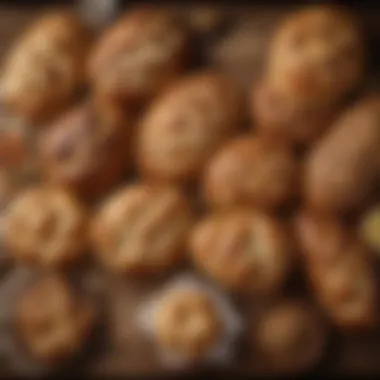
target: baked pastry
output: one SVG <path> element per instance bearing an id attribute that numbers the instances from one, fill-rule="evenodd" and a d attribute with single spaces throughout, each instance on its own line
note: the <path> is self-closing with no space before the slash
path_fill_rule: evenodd
<path id="1" fill-rule="evenodd" d="M 359 213 L 371 203 L 377 196 L 377 188 L 379 177 L 379 160 L 380 154 L 378 142 L 380 137 L 380 98 L 377 94 L 367 96 L 359 101 L 341 115 L 332 126 L 330 131 L 322 138 L 311 152 L 305 163 L 305 181 L 304 185 L 305 199 L 309 207 L 319 213 L 346 215 L 351 215 Z"/>
<path id="2" fill-rule="evenodd" d="M 92 224 L 92 238 L 95 251 L 100 262 L 107 268 L 113 271 L 124 273 L 159 273 L 172 267 L 184 258 L 187 238 L 192 219 L 187 200 L 183 194 L 176 188 L 156 186 L 145 184 L 134 184 L 126 187 L 113 195 L 102 204 Z"/>
<path id="3" fill-rule="evenodd" d="M 265 295 L 279 292 L 291 269 L 292 259 L 292 248 L 284 227 L 280 222 L 267 215 L 257 212 L 233 210 L 228 212 L 208 216 L 195 227 L 190 239 L 191 257 L 194 265 L 212 279 L 227 289 L 243 293 Z"/>
<path id="4" fill-rule="evenodd" d="M 317 312 L 311 305 L 300 301 L 286 300 L 272 306 L 262 314 L 258 323 L 254 327 L 253 333 L 255 345 L 257 346 L 258 351 L 269 364 L 277 371 L 283 373 L 294 373 L 309 370 L 318 364 L 323 354 L 327 337 L 327 332 L 323 322 Z"/>
<path id="5" fill-rule="evenodd" d="M 95 92 L 102 95 L 127 104 L 142 104 L 149 100 L 178 75 L 186 62 L 187 38 L 185 32 L 173 13 L 167 10 L 150 6 L 139 6 L 126 13 L 100 37 L 91 54 L 89 64 L 89 73 Z"/>
<path id="6" fill-rule="evenodd" d="M 298 188 L 297 183 L 299 179 L 299 166 L 296 158 L 291 149 L 281 143 L 266 140 L 255 136 L 248 135 L 232 140 L 218 150 L 210 160 L 205 170 L 203 184 L 203 191 L 206 202 L 212 206 L 222 208 L 230 208 L 236 206 L 253 206 L 271 209 L 281 206 L 294 199 Z"/>
<path id="7" fill-rule="evenodd" d="M 316 290 L 316 295 L 320 303 L 324 308 L 332 320 L 340 329 L 349 330 L 373 328 L 378 323 L 377 292 L 377 288 L 375 275 L 371 261 L 366 256 L 367 253 L 363 246 L 353 244 L 334 262 L 329 266 L 313 270 L 310 266 L 309 274 Z"/>
<path id="8" fill-rule="evenodd" d="M 94 325 L 94 308 L 87 300 L 83 300 L 70 286 L 65 279 L 57 275 L 50 275 L 39 280 L 23 294 L 17 305 L 15 316 L 17 331 L 31 354 L 37 359 L 44 362 L 55 364 L 79 354 L 86 344 Z"/>
<path id="9" fill-rule="evenodd" d="M 262 80 L 254 83 L 251 91 L 250 108 L 250 112 L 253 122 L 253 128 L 265 137 L 282 141 L 290 145 L 303 148 L 309 147 L 319 139 L 329 128 L 340 110 L 339 106 L 328 106 L 305 102 L 302 98 L 290 97 L 287 93 L 283 93 L 270 84 L 268 81 Z"/>
<path id="10" fill-rule="evenodd" d="M 227 296 L 204 282 L 196 276 L 190 274 L 186 274 L 178 277 L 167 284 L 148 300 L 143 302 L 139 309 L 137 316 L 137 326 L 152 340 L 156 347 L 159 361 L 165 366 L 180 368 L 186 366 L 203 363 L 225 365 L 234 359 L 236 352 L 236 345 L 243 328 L 243 321 L 233 305 Z"/>
<path id="11" fill-rule="evenodd" d="M 343 7 L 327 5 L 317 5 L 303 8 L 289 15 L 279 26 L 270 45 L 266 71 L 265 75 L 270 87 L 275 89 L 291 98 L 305 102 L 329 104 L 337 102 L 353 90 L 360 82 L 364 74 L 365 58 L 365 51 L 364 42 L 358 21 Z"/>
<path id="12" fill-rule="evenodd" d="M 126 114 L 116 106 L 107 102 L 102 102 L 90 100 L 74 108 L 53 123 L 53 125 L 41 134 L 39 142 L 39 156 L 46 178 L 50 182 L 64 186 L 81 196 L 90 197 L 97 197 L 120 180 L 130 161 L 130 146 L 131 122 Z"/>
<path id="13" fill-rule="evenodd" d="M 83 86 L 86 80 L 85 71 L 85 63 L 89 46 L 89 36 L 87 31 L 75 14 L 61 11 L 46 14 L 36 21 L 20 38 L 15 44 L 6 58 L 0 84 L 1 100 L 16 114 L 24 117 L 29 121 L 37 123 L 44 122 L 58 114 L 75 95 L 77 90 Z"/>
<path id="14" fill-rule="evenodd" d="M 318 5 L 304 8 L 292 13 L 281 22 L 270 43 L 265 71 L 259 83 L 254 83 L 252 91 L 251 112 L 255 127 L 263 134 L 304 146 L 309 146 L 322 136 L 330 126 L 340 109 L 344 99 L 359 85 L 363 77 L 365 65 L 365 48 L 360 26 L 353 16 L 344 8 L 328 5 Z"/>
<path id="15" fill-rule="evenodd" d="M 219 338 L 221 333 L 222 327 L 219 315 L 211 299 L 201 292 L 192 290 L 183 290 L 171 294 L 162 300 L 162 302 L 158 307 L 155 323 L 156 333 L 158 344 L 167 349 L 184 354 L 191 357 L 198 357 L 211 348 Z"/>
<path id="16" fill-rule="evenodd" d="M 306 273 L 317 299 L 334 323 L 341 329 L 358 329 L 372 327 L 378 322 L 377 311 L 377 286 L 370 255 L 367 249 L 355 233 L 336 220 L 305 213 L 298 220 L 298 225 L 296 231 L 304 257 Z"/>
<path id="17" fill-rule="evenodd" d="M 197 74 L 191 75 L 177 82 L 161 95 L 149 109 L 140 126 L 137 147 L 138 165 L 143 176 L 160 180 L 176 181 L 193 180 L 200 172 L 208 159 L 217 148 L 238 129 L 242 114 L 239 92 L 234 87 L 226 78 L 219 74 L 211 72 L 204 72 Z"/>
<path id="18" fill-rule="evenodd" d="M 54 268 L 65 266 L 80 260 L 87 247 L 87 219 L 86 214 L 81 205 L 68 193 L 61 189 L 45 186 L 38 186 L 26 190 L 17 195 L 9 206 L 4 220 L 3 235 L 4 244 L 9 250 L 15 260 L 27 264 L 35 264 L 43 267 Z"/>

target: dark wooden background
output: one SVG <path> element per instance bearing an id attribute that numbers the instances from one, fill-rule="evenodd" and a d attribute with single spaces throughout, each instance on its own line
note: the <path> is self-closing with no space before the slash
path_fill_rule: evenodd
<path id="1" fill-rule="evenodd" d="M 106 308 L 109 312 L 109 323 L 110 329 L 107 333 L 110 338 L 97 343 L 102 347 L 94 349 L 97 353 L 80 368 L 82 373 L 100 375 L 149 375 L 163 374 L 163 370 L 155 360 L 153 348 L 135 330 L 130 319 L 134 307 L 149 290 L 157 284 L 133 284 L 117 278 L 108 278 L 95 272 L 86 273 L 90 282 L 100 289 L 106 303 Z M 280 2 L 254 6 L 229 4 L 225 2 L 221 7 L 228 8 L 231 20 L 230 33 L 208 37 L 204 52 L 209 63 L 219 65 L 239 81 L 249 83 L 258 74 L 265 48 L 265 43 L 277 18 L 292 6 Z M 319 371 L 331 374 L 380 374 L 380 332 L 337 337 Z M 31 2 L 27 5 L 21 5 L 16 1 L 0 1 L 0 58 L 5 53 L 14 39 L 51 1 Z M 367 86 L 377 87 L 380 83 L 380 5 L 376 7 L 375 1 L 374 4 L 362 3 L 362 7 L 356 6 L 356 10 L 365 22 L 370 48 L 372 52 Z M 271 373 L 272 369 L 265 363 L 256 362 L 255 359 L 246 355 L 232 371 L 236 373 Z M 255 36 L 255 42 L 249 52 L 238 45 L 239 33 L 244 35 L 244 30 Z M 25 365 L 22 370 L 15 369 L 24 374 L 34 370 L 34 366 Z M 182 4 L 183 12 L 187 12 L 186 8 L 189 2 Z M 3 282 L 0 286 L 0 291 L 5 286 Z M 66 1 L 65 6 L 74 2 Z M 0 377 L 3 372 L 0 367 Z M 2 300 L 0 294 L 0 308 Z"/>

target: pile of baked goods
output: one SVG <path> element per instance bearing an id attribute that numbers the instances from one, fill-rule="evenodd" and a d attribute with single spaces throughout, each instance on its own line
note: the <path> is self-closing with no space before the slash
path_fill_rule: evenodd
<path id="1" fill-rule="evenodd" d="M 295 372 L 312 369 L 324 356 L 331 331 L 374 330 L 380 322 L 377 298 L 376 253 L 380 248 L 380 211 L 377 205 L 380 180 L 380 94 L 362 91 L 367 61 L 366 40 L 359 21 L 348 10 L 335 6 L 319 5 L 297 10 L 286 15 L 275 28 L 260 76 L 244 88 L 218 67 L 195 65 L 194 42 L 221 25 L 212 11 L 185 21 L 174 12 L 151 6 L 140 6 L 129 10 L 97 36 L 72 12 L 55 12 L 43 16 L 17 40 L 5 59 L 0 83 L 1 109 L 0 153 L 1 237 L 4 248 L 0 264 L 26 268 L 35 274 L 12 304 L 12 327 L 15 339 L 35 361 L 59 367 L 81 354 L 90 341 L 105 306 L 95 301 L 70 280 L 70 273 L 94 265 L 105 275 L 145 282 L 160 277 L 162 286 L 130 310 L 137 330 L 156 347 L 156 356 L 163 367 L 184 369 L 198 365 L 239 363 L 240 347 L 280 371 Z M 252 314 L 240 307 L 241 302 L 256 310 Z"/>

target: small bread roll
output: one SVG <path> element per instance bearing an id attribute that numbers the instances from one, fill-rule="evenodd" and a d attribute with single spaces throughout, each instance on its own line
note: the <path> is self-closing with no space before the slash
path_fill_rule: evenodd
<path id="1" fill-rule="evenodd" d="M 299 170 L 297 159 L 291 150 L 282 144 L 265 140 L 259 137 L 247 136 L 239 137 L 220 148 L 211 159 L 205 170 L 203 186 L 205 201 L 212 206 L 222 208 L 230 208 L 236 206 L 248 206 L 252 205 L 265 208 L 272 209 L 285 204 L 294 198 L 298 189 L 297 185 Z"/>
<path id="2" fill-rule="evenodd" d="M 263 80 L 255 82 L 251 90 L 250 111 L 253 122 L 253 128 L 259 132 L 263 136 L 282 141 L 290 145 L 298 147 L 309 147 L 319 139 L 331 125 L 340 109 L 339 107 L 305 103 L 303 99 L 293 98 L 286 93 L 282 93 L 267 81 Z"/>
<path id="3" fill-rule="evenodd" d="M 310 267 L 309 274 L 316 290 L 318 300 L 325 309 L 334 323 L 341 329 L 346 330 L 373 328 L 378 323 L 377 292 L 377 287 L 375 275 L 370 260 L 366 257 L 367 253 L 362 245 L 358 244 L 356 245 L 352 244 L 337 260 L 330 265 L 323 268 L 314 268 Z"/>
<path id="4" fill-rule="evenodd" d="M 242 114 L 239 92 L 232 83 L 221 75 L 211 72 L 204 72 L 199 74 L 191 75 L 177 82 L 161 95 L 151 107 L 144 118 L 140 127 L 137 147 L 138 165 L 143 176 L 160 180 L 171 181 L 186 181 L 195 179 L 200 173 L 208 159 L 217 148 L 238 129 Z"/>
<path id="5" fill-rule="evenodd" d="M 154 186 L 143 184 L 137 184 L 126 187 L 106 200 L 95 217 L 92 227 L 92 238 L 95 251 L 100 262 L 112 271 L 124 273 L 159 273 L 172 267 L 184 258 L 186 241 L 192 220 L 188 202 L 184 195 L 175 188 Z"/>
<path id="6" fill-rule="evenodd" d="M 237 350 L 237 344 L 244 327 L 242 318 L 227 295 L 202 280 L 198 276 L 187 273 L 181 275 L 170 281 L 141 304 L 136 315 L 137 328 L 151 340 L 157 351 L 157 358 L 161 365 L 178 370 L 193 367 L 200 364 L 224 366 L 231 363 L 236 358 Z"/>
<path id="7" fill-rule="evenodd" d="M 338 220 L 304 213 L 299 217 L 296 232 L 305 261 L 305 267 L 308 278 L 318 300 L 334 323 L 341 329 L 346 330 L 373 327 L 378 320 L 377 315 L 377 287 L 370 255 L 368 251 L 355 232 L 341 224 Z"/>
<path id="8" fill-rule="evenodd" d="M 304 102 L 329 104 L 339 101 L 359 84 L 364 74 L 365 58 L 365 51 L 363 37 L 357 21 L 348 11 L 337 6 L 323 5 L 316 5 L 303 8 L 291 14 L 280 24 L 269 48 L 266 77 L 272 87 L 276 89 L 281 93 Z"/>
<path id="9" fill-rule="evenodd" d="M 211 299 L 201 292 L 192 290 L 174 292 L 162 300 L 161 304 L 158 307 L 155 323 L 156 333 L 158 344 L 166 349 L 179 353 L 192 358 L 196 358 L 201 356 L 216 344 L 219 339 L 222 328 L 220 317 L 216 308 Z"/>
<path id="10" fill-rule="evenodd" d="M 117 107 L 108 103 L 102 103 L 92 100 L 85 102 L 74 108 L 53 123 L 50 128 L 42 132 L 39 141 L 39 156 L 46 178 L 50 182 L 61 185 L 84 197 L 96 197 L 102 194 L 119 181 L 130 162 L 130 148 L 131 122 L 125 113 Z"/>
<path id="11" fill-rule="evenodd" d="M 89 45 L 89 36 L 87 31 L 75 14 L 68 12 L 53 12 L 45 15 L 36 21 L 18 40 L 6 58 L 0 85 L 1 98 L 7 106 L 18 115 L 25 117 L 29 121 L 38 123 L 44 122 L 58 114 L 71 100 L 77 91 L 86 82 L 85 67 Z"/>
<path id="12" fill-rule="evenodd" d="M 32 355 L 37 359 L 41 361 L 55 364 L 80 353 L 87 341 L 94 325 L 94 311 L 92 305 L 80 298 L 77 294 L 64 279 L 59 276 L 50 275 L 41 279 L 25 292 L 18 303 L 15 316 L 18 333 Z"/>
<path id="13" fill-rule="evenodd" d="M 237 292 L 261 295 L 278 292 L 286 280 L 291 268 L 292 258 L 291 246 L 285 229 L 283 225 L 269 216 L 256 212 L 236 210 L 208 216 L 196 226 L 191 236 L 190 244 L 191 248 L 191 257 L 196 267 L 225 288 Z"/>
<path id="14" fill-rule="evenodd" d="M 168 10 L 152 7 L 140 6 L 126 13 L 101 36 L 90 57 L 89 66 L 90 77 L 96 93 L 127 104 L 136 103 L 140 104 L 149 100 L 178 75 L 185 63 L 185 53 L 187 49 L 187 38 L 185 32 L 173 13 Z"/>
<path id="15" fill-rule="evenodd" d="M 317 312 L 312 306 L 300 301 L 283 301 L 271 307 L 263 313 L 253 332 L 255 345 L 257 346 L 259 352 L 274 368 L 278 372 L 294 373 L 309 370 L 319 363 L 324 351 L 327 336 L 325 327 Z"/>
<path id="16" fill-rule="evenodd" d="M 81 206 L 69 193 L 57 188 L 45 186 L 40 186 L 27 189 L 19 193 L 9 206 L 4 220 L 3 233 L 4 244 L 10 251 L 14 259 L 26 264 L 36 264 L 43 267 L 54 268 L 61 267 L 78 261 L 84 253 L 88 243 L 87 234 L 87 218 L 85 212 Z"/>
<path id="17" fill-rule="evenodd" d="M 305 163 L 305 180 L 304 189 L 306 201 L 309 207 L 319 213 L 346 215 L 360 213 L 377 195 L 377 186 L 379 178 L 379 164 L 380 152 L 378 143 L 380 136 L 380 96 L 376 94 L 367 96 L 359 101 L 341 115 L 332 126 L 330 131 L 322 138 L 311 152 Z"/>

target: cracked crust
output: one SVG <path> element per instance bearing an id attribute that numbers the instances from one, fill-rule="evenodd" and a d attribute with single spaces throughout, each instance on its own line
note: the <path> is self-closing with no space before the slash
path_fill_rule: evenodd
<path id="1" fill-rule="evenodd" d="M 278 89 L 282 93 L 288 93 L 289 96 L 304 102 L 321 103 L 334 103 L 340 100 L 358 85 L 364 73 L 365 64 L 364 41 L 358 22 L 352 14 L 342 7 L 325 5 L 318 5 L 299 10 L 289 15 L 279 26 L 270 46 L 266 74 L 267 79 L 273 87 Z"/>
<path id="2" fill-rule="evenodd" d="M 211 205 L 218 208 L 229 208 L 236 206 L 254 205 L 260 207 L 272 209 L 281 206 L 294 199 L 296 195 L 299 167 L 297 160 L 290 148 L 284 145 L 270 142 L 258 137 L 244 136 L 231 141 L 218 150 L 206 167 L 203 178 L 203 190 L 206 201 Z"/>
<path id="3" fill-rule="evenodd" d="M 141 184 L 128 186 L 105 201 L 92 223 L 92 239 L 98 259 L 106 267 L 113 271 L 124 273 L 155 273 L 167 270 L 180 262 L 184 257 L 188 232 L 192 222 L 191 214 L 187 200 L 179 190 L 169 187 L 160 187 Z"/>
<path id="4" fill-rule="evenodd" d="M 137 7 L 124 15 L 101 36 L 90 57 L 89 64 L 90 77 L 97 93 L 127 103 L 142 103 L 149 100 L 176 77 L 184 66 L 187 47 L 187 36 L 174 14 L 169 11 L 151 6 Z"/>
<path id="5" fill-rule="evenodd" d="M 85 64 L 89 47 L 89 37 L 88 32 L 77 17 L 72 12 L 54 12 L 44 16 L 35 23 L 21 36 L 12 49 L 6 59 L 1 84 L 1 93 L 3 101 L 16 115 L 21 115 L 31 122 L 45 122 L 58 114 L 71 100 L 86 81 Z"/>
<path id="6" fill-rule="evenodd" d="M 163 298 L 158 308 L 155 321 L 157 342 L 162 347 L 189 357 L 195 358 L 200 357 L 216 345 L 220 338 L 222 326 L 218 312 L 213 304 L 212 300 L 200 291 L 192 290 L 180 290 L 172 293 Z"/>
<path id="7" fill-rule="evenodd" d="M 87 234 L 87 215 L 78 202 L 68 193 L 58 188 L 43 186 L 28 189 L 19 193 L 9 206 L 4 220 L 3 233 L 4 245 L 9 248 L 13 258 L 21 263 L 34 264 L 44 267 L 55 268 L 72 264 L 82 258 L 88 245 Z"/>
<path id="8" fill-rule="evenodd" d="M 238 129 L 242 114 L 241 109 L 240 97 L 238 91 L 226 78 L 219 74 L 211 72 L 203 72 L 185 78 L 177 82 L 159 97 L 146 114 L 140 127 L 137 145 L 137 158 L 140 171 L 143 176 L 172 181 L 193 180 L 202 170 L 206 162 L 215 150 Z"/>
<path id="9" fill-rule="evenodd" d="M 254 212 L 235 210 L 207 217 L 196 226 L 191 236 L 191 257 L 196 267 L 225 288 L 242 293 L 248 293 L 262 295 L 275 293 L 279 291 L 287 278 L 292 266 L 291 248 L 284 229 L 280 223 L 266 215 Z"/>
<path id="10" fill-rule="evenodd" d="M 130 153 L 131 122 L 126 114 L 115 106 L 108 103 L 100 103 L 94 100 L 89 100 L 73 108 L 59 119 L 48 129 L 41 134 L 38 144 L 38 152 L 46 179 L 55 184 L 66 187 L 81 196 L 96 197 L 102 194 L 117 182 L 128 167 L 131 160 Z"/>

